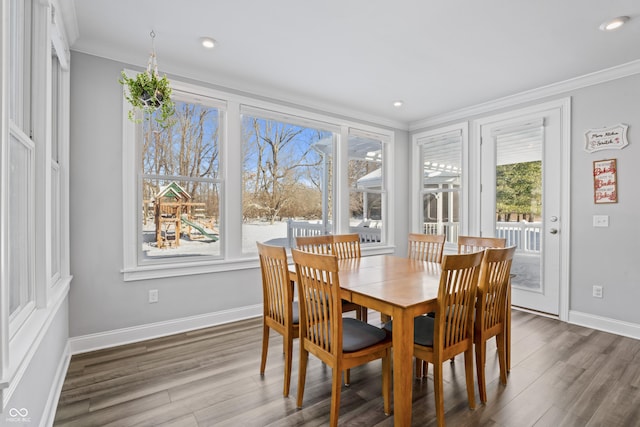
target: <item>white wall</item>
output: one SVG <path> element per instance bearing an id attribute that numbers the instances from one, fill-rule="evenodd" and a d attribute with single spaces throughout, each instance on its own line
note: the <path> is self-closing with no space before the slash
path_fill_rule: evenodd
<path id="1" fill-rule="evenodd" d="M 71 78 L 71 271 L 75 279 L 70 294 L 70 337 L 103 346 L 126 336 L 130 339 L 138 339 L 169 330 L 169 322 L 201 316 L 187 325 L 203 324 L 245 316 L 249 312 L 260 313 L 262 298 L 259 268 L 247 270 L 164 279 L 124 282 L 120 271 L 123 265 L 122 218 L 122 89 L 118 81 L 120 71 L 128 65 L 93 56 L 72 52 L 73 68 Z M 405 166 L 408 156 L 408 132 L 396 131 L 395 167 L 397 183 L 394 189 L 396 218 L 394 231 L 397 236 L 405 236 L 408 231 L 408 212 L 400 207 L 407 206 L 408 171 Z M 148 289 L 158 289 L 160 298 L 157 304 L 147 304 Z"/>

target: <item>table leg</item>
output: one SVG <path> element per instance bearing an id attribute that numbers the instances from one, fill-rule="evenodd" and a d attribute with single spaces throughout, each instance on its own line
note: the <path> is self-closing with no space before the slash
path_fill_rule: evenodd
<path id="1" fill-rule="evenodd" d="M 393 315 L 393 381 L 394 403 L 394 426 L 410 426 L 412 417 L 412 384 L 413 380 L 412 369 L 414 324 L 413 317 L 403 310 L 397 310 Z"/>

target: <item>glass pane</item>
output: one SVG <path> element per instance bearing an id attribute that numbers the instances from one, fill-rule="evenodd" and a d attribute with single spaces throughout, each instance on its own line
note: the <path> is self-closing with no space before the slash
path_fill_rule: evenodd
<path id="1" fill-rule="evenodd" d="M 142 263 L 175 257 L 220 256 L 219 220 L 220 216 L 220 185 L 217 180 L 219 172 L 220 111 L 216 108 L 198 103 L 193 103 L 180 100 L 179 96 L 174 99 L 176 111 L 168 125 L 160 126 L 153 120 L 143 120 L 142 168 L 143 172 L 141 230 Z"/>
<path id="2" fill-rule="evenodd" d="M 350 233 L 359 233 L 361 243 L 378 243 L 382 241 L 382 230 L 383 226 L 382 213 L 382 195 L 378 193 L 351 192 L 351 218 Z"/>
<path id="3" fill-rule="evenodd" d="M 32 257 L 30 257 L 30 244 L 32 240 L 32 231 L 30 223 L 30 197 L 32 197 L 32 173 L 31 150 L 12 135 L 9 150 L 9 211 L 8 242 L 9 248 L 8 252 L 9 278 L 9 312 L 11 317 L 33 299 Z"/>
<path id="4" fill-rule="evenodd" d="M 61 226 L 60 217 L 60 177 L 59 168 L 56 166 L 52 167 L 51 174 L 51 276 L 53 277 L 60 273 L 60 265 L 61 247 L 60 230 Z"/>
<path id="5" fill-rule="evenodd" d="M 362 243 L 372 243 L 382 242 L 382 230 L 384 226 L 384 201 L 383 146 L 382 140 L 353 135 L 349 135 L 348 144 L 348 182 L 350 190 L 349 215 L 351 232 L 356 232 L 360 234 Z"/>
<path id="6" fill-rule="evenodd" d="M 219 131 L 220 115 L 218 109 L 199 104 L 177 101 L 175 114 L 168 127 L 161 127 L 153 120 L 143 120 L 143 130 L 142 165 L 144 174 L 178 176 L 201 178 L 217 178 L 219 173 Z"/>
<path id="7" fill-rule="evenodd" d="M 515 276 L 512 281 L 513 286 L 534 290 L 541 290 L 541 271 L 542 191 L 542 127 L 496 137 L 497 156 L 496 179 L 496 236 L 506 238 L 508 246 L 515 245 L 517 249 L 512 266 L 512 272 Z"/>
<path id="8" fill-rule="evenodd" d="M 209 182 L 190 180 L 179 180 L 143 178 L 142 237 L 142 245 L 143 261 L 166 259 L 172 257 L 220 256 L 219 214 L 219 184 Z"/>
<path id="9" fill-rule="evenodd" d="M 447 242 L 456 243 L 460 225 L 460 199 L 462 171 L 461 167 L 462 151 L 462 141 L 459 132 L 455 132 L 429 138 L 421 143 L 421 153 L 423 170 L 422 174 L 423 198 L 422 213 L 423 217 L 422 228 L 424 234 L 446 234 Z"/>
<path id="10" fill-rule="evenodd" d="M 332 220 L 333 200 L 332 195 L 334 134 L 328 131 L 245 115 L 242 119 L 243 163 L 243 253 L 256 253 L 256 241 L 285 246 L 294 245 L 294 235 L 323 234 L 332 230 Z"/>

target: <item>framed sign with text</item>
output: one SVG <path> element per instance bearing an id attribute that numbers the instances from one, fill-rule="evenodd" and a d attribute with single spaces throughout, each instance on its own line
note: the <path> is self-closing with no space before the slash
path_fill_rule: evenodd
<path id="1" fill-rule="evenodd" d="M 618 199 L 617 190 L 617 174 L 616 159 L 606 159 L 593 162 L 594 195 L 594 203 L 598 204 L 609 203 L 617 203 Z"/>
<path id="2" fill-rule="evenodd" d="M 586 141 L 585 150 L 590 153 L 593 152 L 608 149 L 622 149 L 628 145 L 627 135 L 628 125 L 620 123 L 614 126 L 588 130 L 585 134 Z"/>

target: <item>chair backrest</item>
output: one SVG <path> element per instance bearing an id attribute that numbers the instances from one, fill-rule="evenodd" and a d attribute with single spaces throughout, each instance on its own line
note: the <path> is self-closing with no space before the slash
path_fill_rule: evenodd
<path id="1" fill-rule="evenodd" d="M 339 259 L 355 259 L 361 257 L 360 238 L 358 233 L 351 234 L 333 235 L 333 254 Z"/>
<path id="2" fill-rule="evenodd" d="M 308 252 L 319 254 L 332 254 L 333 236 L 331 235 L 318 235 L 314 236 L 304 236 L 296 237 L 296 243 L 297 249 Z"/>
<path id="3" fill-rule="evenodd" d="M 510 284 L 510 273 L 512 262 L 516 247 L 513 246 L 508 248 L 487 248 L 484 252 L 480 270 L 478 286 L 478 294 L 476 300 L 476 318 L 475 322 L 476 328 L 483 330 L 487 330 L 505 321 L 507 303 L 506 301 L 508 288 Z"/>
<path id="4" fill-rule="evenodd" d="M 474 313 L 479 272 L 483 255 L 482 251 L 470 254 L 450 255 L 443 256 L 442 267 L 437 302 L 438 308 L 435 314 L 434 339 L 434 351 L 441 354 L 450 348 L 465 341 L 472 342 L 473 338 L 473 329 Z"/>
<path id="5" fill-rule="evenodd" d="M 504 238 L 469 236 L 458 236 L 458 253 L 461 254 L 481 251 L 487 248 L 506 248 L 506 239 Z"/>
<path id="6" fill-rule="evenodd" d="M 292 306 L 293 296 L 293 289 L 291 284 L 287 260 L 287 255 L 284 247 L 267 245 L 257 242 L 260 263 L 262 276 L 264 316 L 272 319 L 276 322 L 282 325 L 291 325 L 293 322 L 293 310 Z"/>
<path id="7" fill-rule="evenodd" d="M 292 255 L 296 266 L 300 313 L 300 338 L 305 340 L 305 344 L 309 344 L 317 351 L 337 357 L 342 351 L 342 313 L 337 258 L 332 255 L 315 254 L 298 250 L 292 249 Z"/>
<path id="8" fill-rule="evenodd" d="M 431 262 L 435 262 L 440 263 L 442 260 L 443 250 L 446 238 L 446 235 L 438 235 L 426 234 L 410 233 L 408 237 L 408 258 L 413 259 Z"/>

